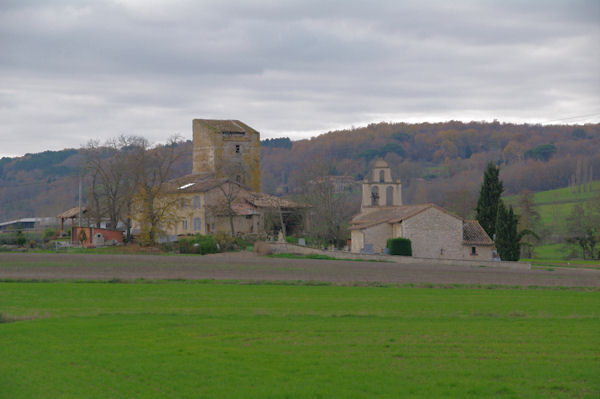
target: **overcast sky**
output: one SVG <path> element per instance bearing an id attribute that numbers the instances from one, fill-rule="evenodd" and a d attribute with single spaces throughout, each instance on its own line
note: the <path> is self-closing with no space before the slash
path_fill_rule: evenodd
<path id="1" fill-rule="evenodd" d="M 288 136 L 295 140 L 337 129 L 383 121 L 501 120 L 514 122 L 577 123 L 600 121 L 600 0 L 532 1 L 328 1 L 296 0 L 251 1 L 59 0 L 0 0 L 0 157 L 81 146 L 91 139 L 102 140 L 122 134 L 142 135 L 157 143 L 176 133 L 190 140 L 193 118 L 240 119 L 261 132 L 261 138 Z"/>

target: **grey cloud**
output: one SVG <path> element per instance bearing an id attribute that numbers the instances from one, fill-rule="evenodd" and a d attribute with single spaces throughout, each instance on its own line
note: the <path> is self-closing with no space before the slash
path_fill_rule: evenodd
<path id="1" fill-rule="evenodd" d="M 37 146 L 37 150 L 66 147 L 83 132 L 95 138 L 127 133 L 143 134 L 156 142 L 173 132 L 189 135 L 192 117 L 240 118 L 270 136 L 293 134 L 300 135 L 387 118 L 453 118 L 483 117 L 515 120 L 552 119 L 599 112 L 600 70 L 600 9 L 597 1 L 414 1 L 346 2 L 300 1 L 188 1 L 159 2 L 64 1 L 4 2 L 0 6 L 0 72 L 3 84 L 0 88 L 1 154 L 32 152 L 21 148 Z M 50 133 L 36 140 L 40 130 Z"/>

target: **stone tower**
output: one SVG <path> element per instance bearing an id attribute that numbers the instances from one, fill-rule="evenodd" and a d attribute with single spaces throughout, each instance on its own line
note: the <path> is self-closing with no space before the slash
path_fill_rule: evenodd
<path id="1" fill-rule="evenodd" d="M 238 120 L 217 120 L 193 119 L 193 174 L 209 174 L 219 178 L 228 178 L 248 186 L 252 191 L 261 192 L 260 167 L 260 133 Z"/>
<path id="2" fill-rule="evenodd" d="M 400 179 L 393 181 L 390 168 L 384 160 L 380 159 L 376 162 L 370 174 L 364 180 L 362 186 L 362 192 L 361 213 L 366 213 L 387 207 L 402 206 L 401 183 Z"/>

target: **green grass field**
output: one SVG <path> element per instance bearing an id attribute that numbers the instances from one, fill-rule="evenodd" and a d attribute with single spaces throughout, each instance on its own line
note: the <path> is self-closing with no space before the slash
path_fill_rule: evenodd
<path id="1" fill-rule="evenodd" d="M 296 285 L 258 285 L 176 282 L 115 284 L 105 283 L 36 283 L 0 282 L 0 346 L 0 397 L 13 398 L 200 398 L 376 398 L 423 397 L 584 397 L 597 398 L 600 393 L 600 291 L 571 289 L 498 289 L 312 286 Z"/>
<path id="2" fill-rule="evenodd" d="M 540 214 L 540 224 L 552 234 L 564 235 L 567 231 L 567 219 L 572 212 L 575 205 L 591 200 L 600 196 L 600 180 L 592 182 L 591 191 L 579 192 L 576 189 L 568 187 L 534 193 L 534 200 L 537 206 L 537 209 Z M 577 245 L 553 244 L 543 244 L 536 247 L 535 259 L 542 259 L 566 260 L 573 250 L 578 254 L 582 251 Z M 504 197 L 506 203 L 514 206 L 518 214 L 518 195 Z"/>
<path id="3" fill-rule="evenodd" d="M 580 202 L 592 199 L 600 195 L 600 180 L 592 181 L 592 186 L 591 191 L 579 192 L 574 188 L 568 187 L 557 189 L 538 192 L 534 193 L 534 200 L 536 204 L 541 205 L 546 204 L 569 203 L 573 203 Z M 518 195 L 504 197 L 507 204 L 512 204 L 516 207 L 518 200 Z"/>

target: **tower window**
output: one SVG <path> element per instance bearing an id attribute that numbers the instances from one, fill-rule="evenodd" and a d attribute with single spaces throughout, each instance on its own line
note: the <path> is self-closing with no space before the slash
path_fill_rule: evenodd
<path id="1" fill-rule="evenodd" d="M 236 153 L 240 153 L 240 146 L 241 145 L 237 144 L 235 146 L 235 151 Z"/>
<path id="2" fill-rule="evenodd" d="M 393 188 L 392 186 L 388 186 L 386 189 L 386 205 L 389 206 L 393 206 Z"/>
<path id="3" fill-rule="evenodd" d="M 379 173 L 379 182 L 382 183 L 384 182 L 384 172 L 382 169 Z"/>
<path id="4" fill-rule="evenodd" d="M 374 206 L 378 206 L 379 204 L 379 193 L 378 186 L 377 188 L 376 186 L 372 188 L 371 197 L 371 205 Z"/>

